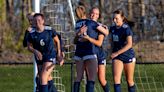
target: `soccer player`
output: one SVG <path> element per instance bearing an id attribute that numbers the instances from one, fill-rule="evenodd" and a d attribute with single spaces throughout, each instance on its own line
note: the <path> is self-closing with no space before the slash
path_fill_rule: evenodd
<path id="1" fill-rule="evenodd" d="M 26 15 L 26 16 L 28 20 L 29 24 L 29 26 L 26 30 L 24 35 L 23 44 L 24 47 L 27 47 L 27 42 L 29 34 L 29 32 L 33 29 L 31 28 L 35 28 L 34 18 L 33 17 L 35 13 L 33 12 L 29 13 Z M 34 63 L 33 61 L 35 67 L 33 68 L 35 69 L 34 72 L 35 70 L 34 74 L 35 72 L 34 77 L 34 84 L 35 82 L 34 86 L 35 84 L 34 89 L 36 92 L 40 91 L 39 90 L 39 79 L 38 72 L 37 68 L 38 70 L 36 63 L 34 59 Z M 35 86 L 36 86 L 36 87 L 35 88 Z"/>
<path id="2" fill-rule="evenodd" d="M 93 44 L 82 37 L 85 37 L 83 36 L 88 35 L 93 38 L 96 39 L 98 38 L 98 33 L 99 35 L 100 31 L 104 31 L 106 32 L 106 29 L 103 27 L 98 25 L 98 23 L 92 20 L 90 20 L 86 19 L 86 15 L 85 8 L 84 6 L 80 6 L 76 8 L 76 14 L 79 19 L 76 23 L 76 28 L 75 28 L 77 32 L 76 33 L 76 49 L 74 58 L 75 60 L 76 65 L 77 75 L 74 85 L 74 92 L 79 92 L 80 87 L 80 83 L 83 75 L 84 70 L 86 71 L 87 75 L 87 79 L 86 92 L 94 92 L 94 85 L 97 71 L 97 56 L 94 50 L 95 48 L 94 44 Z M 86 30 L 87 27 L 87 32 Z M 97 31 L 98 29 L 99 31 Z"/>
<path id="3" fill-rule="evenodd" d="M 90 37 L 83 36 L 85 37 L 83 38 L 85 38 L 91 42 L 91 43 L 95 44 L 95 48 L 97 49 L 95 49 L 97 54 L 98 64 L 98 70 L 97 68 L 98 78 L 100 83 L 104 91 L 105 92 L 109 92 L 109 85 L 107 81 L 105 76 L 106 74 L 105 75 L 106 71 L 106 57 L 105 52 L 102 47 L 101 44 L 102 46 L 103 41 L 105 36 L 107 36 L 109 32 L 108 31 L 107 29 L 107 31 L 107 32 L 104 32 L 104 34 L 99 34 L 98 38 L 97 40 Z M 97 22 L 98 19 L 100 14 L 99 8 L 95 7 L 91 9 L 90 18 L 95 21 Z M 99 25 L 102 25 L 104 28 L 109 29 L 108 28 L 106 25 L 104 25 L 100 24 L 99 22 Z"/>
<path id="4" fill-rule="evenodd" d="M 125 74 L 127 83 L 128 83 L 128 92 L 135 92 L 135 84 L 133 78 L 134 77 L 135 61 L 136 61 L 135 56 L 134 50 L 132 48 L 132 31 L 130 26 L 128 25 L 132 25 L 127 23 L 129 23 L 122 10 L 118 10 L 114 11 L 114 16 L 113 20 L 115 24 L 116 25 L 111 26 L 110 28 L 110 32 L 112 36 L 112 55 L 111 53 L 112 63 L 113 74 L 114 82 L 114 91 L 117 92 L 121 92 L 121 84 L 120 86 L 121 81 L 121 77 L 123 69 L 124 69 Z"/>
<path id="5" fill-rule="evenodd" d="M 46 26 L 44 24 L 44 18 L 43 14 L 38 13 L 34 15 L 35 22 L 36 24 L 36 28 L 31 31 L 28 38 L 28 49 L 33 53 L 34 53 L 37 64 L 38 64 L 42 65 L 41 74 L 39 74 L 39 76 L 41 80 L 41 90 L 39 91 L 45 92 L 49 92 L 48 85 L 48 81 L 50 77 L 54 67 L 54 64 L 56 64 L 56 59 L 62 57 L 61 54 L 61 50 L 60 41 L 55 30 L 51 28 L 46 28 Z M 55 45 L 57 45 L 57 52 L 55 49 Z M 60 63 L 62 64 L 64 61 L 65 60 L 61 60 Z"/>

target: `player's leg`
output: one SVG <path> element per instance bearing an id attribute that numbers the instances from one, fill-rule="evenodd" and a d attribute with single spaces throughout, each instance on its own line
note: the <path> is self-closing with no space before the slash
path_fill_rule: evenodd
<path id="1" fill-rule="evenodd" d="M 48 92 L 57 92 L 57 90 L 54 84 L 53 78 L 51 74 L 48 79 Z"/>
<path id="2" fill-rule="evenodd" d="M 105 92 L 109 92 L 109 85 L 106 79 L 106 65 L 104 64 L 99 64 L 98 67 L 98 78 L 101 85 L 104 91 Z"/>
<path id="3" fill-rule="evenodd" d="M 40 92 L 41 88 L 41 76 L 42 68 L 42 64 L 37 64 L 37 68 L 38 72 L 36 79 L 37 86 L 36 90 L 37 88 L 37 92 Z"/>
<path id="4" fill-rule="evenodd" d="M 42 92 L 48 92 L 48 78 L 52 72 L 54 67 L 54 64 L 51 62 L 45 62 L 44 64 L 43 62 L 43 67 L 41 76 L 42 84 Z"/>
<path id="5" fill-rule="evenodd" d="M 88 79 L 87 77 L 87 79 L 86 92 L 94 92 L 94 87 L 95 81 L 97 74 L 97 65 L 98 67 L 97 63 L 97 59 L 88 59 L 90 60 L 85 60 L 85 67 Z"/>
<path id="6" fill-rule="evenodd" d="M 124 70 L 126 78 L 128 85 L 128 91 L 131 92 L 135 92 L 135 89 L 134 76 L 135 62 L 130 62 L 132 63 L 125 63 L 124 66 Z"/>
<path id="7" fill-rule="evenodd" d="M 115 59 L 114 61 L 113 59 L 112 66 L 113 71 L 114 85 L 114 92 L 121 92 L 121 84 L 120 86 L 121 82 L 121 78 L 123 69 L 123 62 L 121 60 Z"/>
<path id="8" fill-rule="evenodd" d="M 38 79 L 38 72 L 37 65 L 34 54 L 33 56 L 33 60 L 34 70 L 33 69 L 34 76 L 33 77 L 34 87 L 33 91 L 34 89 L 34 92 L 38 92 L 39 90 L 39 88 L 37 84 L 39 83 L 37 83 Z"/>
<path id="9" fill-rule="evenodd" d="M 80 90 L 80 83 L 82 79 L 84 71 L 84 62 L 79 60 L 78 62 L 77 60 L 75 61 L 76 65 L 76 70 L 77 74 L 76 79 L 74 83 L 74 92 L 79 92 Z"/>

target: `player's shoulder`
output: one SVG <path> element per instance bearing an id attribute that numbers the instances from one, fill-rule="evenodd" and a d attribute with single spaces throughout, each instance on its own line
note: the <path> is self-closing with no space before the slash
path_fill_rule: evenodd
<path id="1" fill-rule="evenodd" d="M 130 27 L 129 26 L 127 23 L 124 23 L 122 26 L 122 28 L 126 29 Z"/>
<path id="2" fill-rule="evenodd" d="M 108 27 L 109 31 L 114 32 L 115 28 L 116 30 L 116 25 L 114 24 L 112 24 Z"/>
<path id="3" fill-rule="evenodd" d="M 79 19 L 81 20 L 77 20 L 76 23 L 85 22 L 89 20 L 87 19 Z"/>
<path id="4" fill-rule="evenodd" d="M 35 32 L 36 32 L 36 28 L 35 27 L 31 27 L 31 31 L 28 32 L 31 33 L 31 34 Z"/>
<path id="5" fill-rule="evenodd" d="M 47 25 L 43 28 L 46 30 L 51 30 L 54 29 L 50 26 Z"/>

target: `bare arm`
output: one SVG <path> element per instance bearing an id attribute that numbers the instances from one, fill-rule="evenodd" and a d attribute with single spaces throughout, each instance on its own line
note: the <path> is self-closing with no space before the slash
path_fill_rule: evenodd
<path id="1" fill-rule="evenodd" d="M 108 36 L 109 32 L 108 27 L 105 25 L 100 25 L 97 27 L 98 31 L 99 31 L 105 35 L 106 36 Z"/>
<path id="2" fill-rule="evenodd" d="M 95 45 L 100 47 L 100 45 L 101 47 L 104 39 L 104 35 L 103 34 L 99 34 L 98 39 L 97 40 L 90 37 L 87 35 L 83 37 Z"/>
<path id="3" fill-rule="evenodd" d="M 60 41 L 57 35 L 52 39 L 54 39 L 54 43 L 55 41 L 57 48 L 57 52 L 59 53 L 57 53 L 59 57 L 61 54 L 61 50 Z"/>
<path id="4" fill-rule="evenodd" d="M 32 44 L 28 42 L 27 44 L 28 46 L 28 50 L 34 54 L 36 56 L 37 60 L 42 60 L 42 53 L 39 51 L 35 49 L 34 49 Z"/>
<path id="5" fill-rule="evenodd" d="M 55 35 L 54 40 L 55 44 L 56 42 L 57 48 L 57 62 L 58 60 L 61 67 L 64 63 L 64 58 L 63 60 L 64 54 L 64 52 L 61 52 L 61 48 L 60 41 L 57 35 L 56 37 Z"/>

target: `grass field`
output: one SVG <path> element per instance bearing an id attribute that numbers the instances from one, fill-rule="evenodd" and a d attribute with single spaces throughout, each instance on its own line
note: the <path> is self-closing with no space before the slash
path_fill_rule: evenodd
<path id="1" fill-rule="evenodd" d="M 33 66 L 31 65 L 0 65 L 0 92 L 32 92 L 33 88 Z M 137 86 L 137 92 L 163 92 L 164 88 L 164 74 L 163 69 L 164 71 L 164 65 L 162 64 L 152 64 L 150 65 L 136 65 L 135 75 L 135 79 Z M 70 65 L 65 65 L 61 67 L 57 66 L 56 68 L 59 72 L 59 76 L 63 77 L 62 78 L 62 84 L 66 85 L 65 86 L 66 92 L 70 92 L 71 86 L 71 76 L 70 78 L 71 73 L 71 69 Z M 111 92 L 113 92 L 113 85 L 111 69 L 111 65 L 107 65 L 107 75 L 106 73 L 107 79 L 110 83 Z M 126 91 L 125 91 L 127 87 L 126 82 L 124 76 L 122 79 L 122 85 L 123 92 L 128 92 Z M 94 92 L 103 92 L 100 86 L 99 85 L 98 80 L 96 83 L 96 91 Z M 84 82 L 83 82 L 81 87 L 82 91 L 80 92 L 84 92 Z M 75 69 L 75 66 L 74 67 Z"/>

